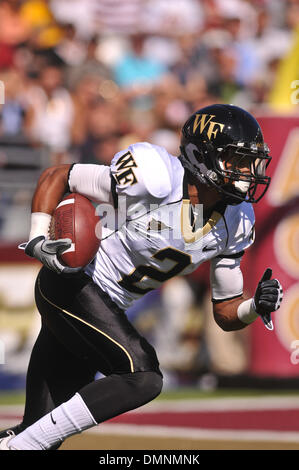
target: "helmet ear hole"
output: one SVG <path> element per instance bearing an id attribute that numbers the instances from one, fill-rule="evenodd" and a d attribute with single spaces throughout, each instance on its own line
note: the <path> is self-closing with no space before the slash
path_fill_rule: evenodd
<path id="1" fill-rule="evenodd" d="M 215 183 L 220 183 L 220 181 L 221 181 L 219 176 L 216 172 L 212 170 L 208 170 L 207 172 L 207 176 L 209 179 L 210 180 Z"/>

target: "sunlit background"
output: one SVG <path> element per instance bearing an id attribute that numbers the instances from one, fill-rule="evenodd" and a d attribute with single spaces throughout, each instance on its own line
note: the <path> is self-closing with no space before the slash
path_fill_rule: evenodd
<path id="1" fill-rule="evenodd" d="M 0 243 L 0 392 L 23 392 L 29 355 L 39 328 L 39 317 L 34 305 L 33 290 L 35 277 L 40 266 L 17 249 L 17 245 L 28 238 L 31 198 L 38 176 L 44 168 L 54 164 L 79 162 L 109 165 L 114 154 L 133 142 L 146 141 L 165 147 L 172 155 L 178 155 L 181 126 L 192 112 L 211 103 L 231 103 L 245 108 L 258 118 L 271 151 L 272 161 L 268 171 L 273 179 L 268 193 L 256 207 L 256 243 L 244 257 L 243 266 L 246 292 L 251 296 L 266 266 L 273 267 L 273 276 L 279 278 L 285 290 L 285 299 L 281 308 L 274 316 L 275 332 L 268 332 L 258 319 L 251 327 L 239 332 L 225 333 L 214 323 L 211 309 L 209 283 L 209 266 L 204 266 L 191 276 L 176 278 L 167 282 L 163 288 L 149 294 L 127 312 L 135 325 L 156 347 L 165 379 L 165 392 L 189 389 L 205 393 L 227 389 L 298 389 L 299 375 L 299 0 L 41 0 L 1 0 L 0 5 Z"/>

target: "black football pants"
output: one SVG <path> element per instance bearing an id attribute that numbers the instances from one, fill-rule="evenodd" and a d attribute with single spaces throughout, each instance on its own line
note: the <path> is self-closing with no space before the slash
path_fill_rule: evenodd
<path id="1" fill-rule="evenodd" d="M 85 274 L 68 277 L 56 274 L 43 267 L 37 278 L 35 290 L 36 303 L 42 318 L 42 327 L 32 351 L 27 374 L 25 410 L 23 424 L 28 426 L 57 406 L 69 399 L 77 392 L 81 395 L 96 422 L 99 423 L 144 404 L 156 397 L 162 389 L 162 377 L 154 348 L 135 330 L 125 315 L 97 285 Z M 98 370 L 106 377 L 93 380 Z"/>

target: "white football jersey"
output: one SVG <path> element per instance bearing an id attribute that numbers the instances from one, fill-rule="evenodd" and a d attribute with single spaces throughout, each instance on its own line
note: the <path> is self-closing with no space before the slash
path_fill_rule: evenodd
<path id="1" fill-rule="evenodd" d="M 102 241 L 95 260 L 86 267 L 86 272 L 112 299 L 121 309 L 127 309 L 133 301 L 153 289 L 160 287 L 162 283 L 174 276 L 187 274 L 197 269 L 199 265 L 211 259 L 211 281 L 213 298 L 217 300 L 242 294 L 243 286 L 243 279 L 240 275 L 240 258 L 243 251 L 253 242 L 254 228 L 254 214 L 251 204 L 244 202 L 235 206 L 217 206 L 208 220 L 201 224 L 200 206 L 192 210 L 184 182 L 184 170 L 178 158 L 171 155 L 163 148 L 147 143 L 137 143 L 116 154 L 112 161 L 110 171 L 118 204 L 116 225 L 111 224 L 111 218 L 104 223 L 103 216 Z M 96 172 L 91 170 L 94 165 L 89 165 L 91 190 L 81 189 L 76 176 L 84 165 L 77 164 L 70 174 L 69 184 L 71 189 L 82 193 L 98 201 L 94 188 L 101 186 L 93 181 L 96 177 Z M 222 273 L 226 273 L 239 273 L 235 282 Z"/>

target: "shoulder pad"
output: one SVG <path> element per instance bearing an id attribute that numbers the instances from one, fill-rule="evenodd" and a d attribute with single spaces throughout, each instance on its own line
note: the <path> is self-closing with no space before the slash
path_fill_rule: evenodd
<path id="1" fill-rule="evenodd" d="M 228 233 L 228 241 L 227 246 L 223 255 L 228 254 L 230 255 L 242 252 L 242 251 L 247 249 L 254 241 L 255 231 L 254 233 L 255 218 L 254 211 L 251 203 L 243 202 L 236 206 L 228 206 L 228 207 L 224 215 L 226 221 Z"/>
<path id="2" fill-rule="evenodd" d="M 149 195 L 154 198 L 161 199 L 165 198 L 170 194 L 172 187 L 172 177 L 173 169 L 170 160 L 171 158 L 175 160 L 164 148 L 147 143 L 137 143 L 130 146 L 125 150 L 117 153 L 111 163 L 111 172 L 116 182 L 116 193 L 129 196 L 137 196 L 143 198 Z"/>

